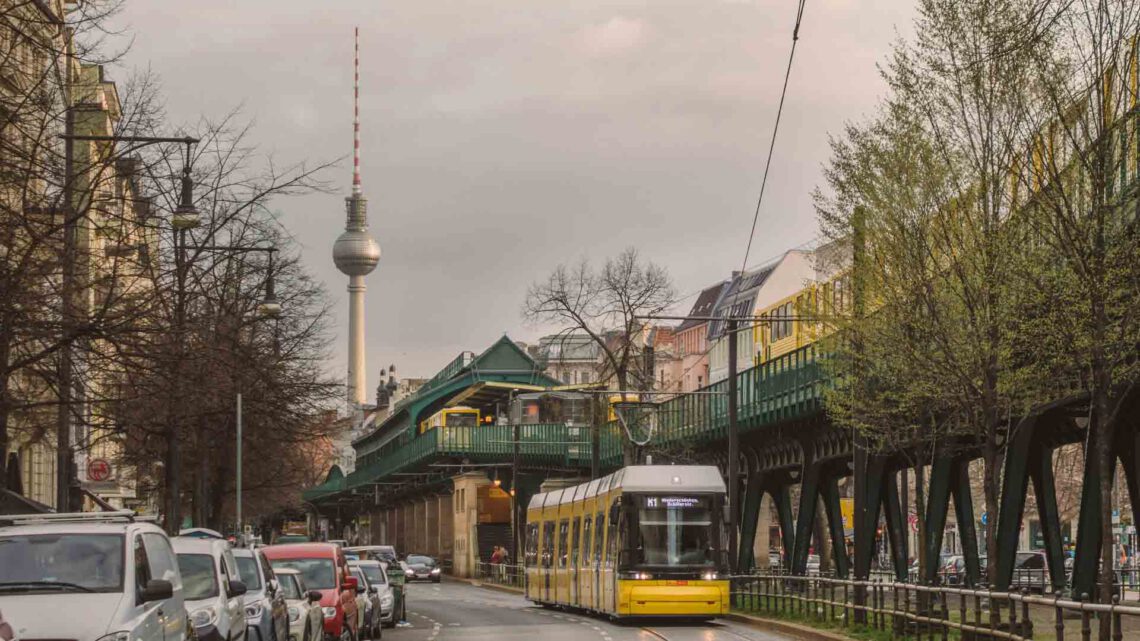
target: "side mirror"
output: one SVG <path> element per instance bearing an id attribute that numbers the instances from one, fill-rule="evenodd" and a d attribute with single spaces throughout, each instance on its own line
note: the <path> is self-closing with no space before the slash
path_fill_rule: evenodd
<path id="1" fill-rule="evenodd" d="M 275 579 L 271 579 L 268 584 L 268 588 L 271 594 L 275 594 L 279 591 L 280 587 L 279 582 Z"/>
<path id="2" fill-rule="evenodd" d="M 359 583 L 356 577 L 350 576 L 346 577 L 342 586 L 342 590 L 358 591 Z"/>
<path id="3" fill-rule="evenodd" d="M 247 587 L 244 582 L 236 580 L 228 582 L 227 589 L 228 595 L 232 597 L 241 596 L 247 592 Z"/>
<path id="4" fill-rule="evenodd" d="M 306 595 L 307 600 L 311 603 L 315 603 L 320 601 L 322 597 L 321 592 L 314 590 L 310 590 Z"/>
<path id="5" fill-rule="evenodd" d="M 141 593 L 141 598 L 143 602 L 149 602 L 173 598 L 173 587 L 170 581 L 155 579 L 148 581 Z"/>

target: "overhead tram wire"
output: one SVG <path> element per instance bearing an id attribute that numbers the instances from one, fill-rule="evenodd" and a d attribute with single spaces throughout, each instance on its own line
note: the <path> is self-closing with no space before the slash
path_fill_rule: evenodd
<path id="1" fill-rule="evenodd" d="M 760 190 L 743 261 L 741 271 L 745 269 L 756 229 L 774 152 L 774 148 L 778 132 L 790 77 L 790 73 L 792 68 L 806 0 L 799 0 L 798 5 L 795 24 L 792 36 L 792 44 L 789 55 L 781 95 L 771 138 Z"/>

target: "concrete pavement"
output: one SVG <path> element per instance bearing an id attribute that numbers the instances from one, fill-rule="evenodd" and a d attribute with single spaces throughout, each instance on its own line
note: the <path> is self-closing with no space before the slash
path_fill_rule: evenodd
<path id="1" fill-rule="evenodd" d="M 445 581 L 441 584 L 411 584 L 408 593 L 408 620 L 413 626 L 384 630 L 384 641 L 521 641 L 525 640 L 566 641 L 785 641 L 789 638 L 728 621 L 721 621 L 704 624 L 641 623 L 613 624 L 603 619 L 582 614 L 550 610 L 535 606 L 518 595 L 471 586 L 465 583 Z"/>

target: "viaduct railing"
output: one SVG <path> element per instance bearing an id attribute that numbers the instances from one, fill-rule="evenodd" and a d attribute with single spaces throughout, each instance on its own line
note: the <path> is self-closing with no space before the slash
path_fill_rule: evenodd
<path id="1" fill-rule="evenodd" d="M 743 371 L 738 376 L 739 423 L 742 431 L 749 431 L 780 422 L 812 415 L 822 409 L 822 393 L 826 383 L 818 347 L 812 344 Z M 306 493 L 306 500 L 312 501 L 364 486 L 395 473 L 405 471 L 436 458 L 461 457 L 476 462 L 501 462 L 510 460 L 514 451 L 514 425 L 485 425 L 465 428 L 437 428 L 420 435 L 371 463 L 360 467 L 346 478 L 333 480 Z M 677 444 L 697 445 L 722 439 L 727 435 L 728 414 L 727 381 L 722 381 L 701 389 L 702 394 L 679 395 L 658 405 L 654 443 L 665 446 Z M 591 425 L 533 424 L 519 426 L 520 458 L 524 465 L 589 468 L 592 458 Z M 621 464 L 623 429 L 615 421 L 600 426 L 599 457 L 604 467 L 615 467 Z"/>

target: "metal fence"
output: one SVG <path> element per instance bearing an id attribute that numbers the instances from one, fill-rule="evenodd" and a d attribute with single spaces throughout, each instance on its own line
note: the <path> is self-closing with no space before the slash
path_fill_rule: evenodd
<path id="1" fill-rule="evenodd" d="M 1022 641 L 1033 639 L 1035 627 L 1046 626 L 1057 641 L 1080 634 L 1081 641 L 1091 641 L 1094 625 L 1098 634 L 1116 641 L 1122 640 L 1125 624 L 1134 629 L 1140 621 L 1140 607 L 1119 604 L 1118 598 L 1106 605 L 1030 594 L 1027 590 L 1019 592 L 999 592 L 942 586 L 938 587 L 883 581 L 854 581 L 815 576 L 769 575 L 743 575 L 730 578 L 733 608 L 738 611 L 813 621 L 841 627 L 857 626 L 888 632 L 893 637 L 909 637 L 948 640 L 951 634 L 964 640 L 995 639 Z"/>
<path id="2" fill-rule="evenodd" d="M 494 564 L 482 562 L 476 564 L 475 577 L 483 582 L 522 589 L 525 581 L 525 567 L 520 564 Z"/>

